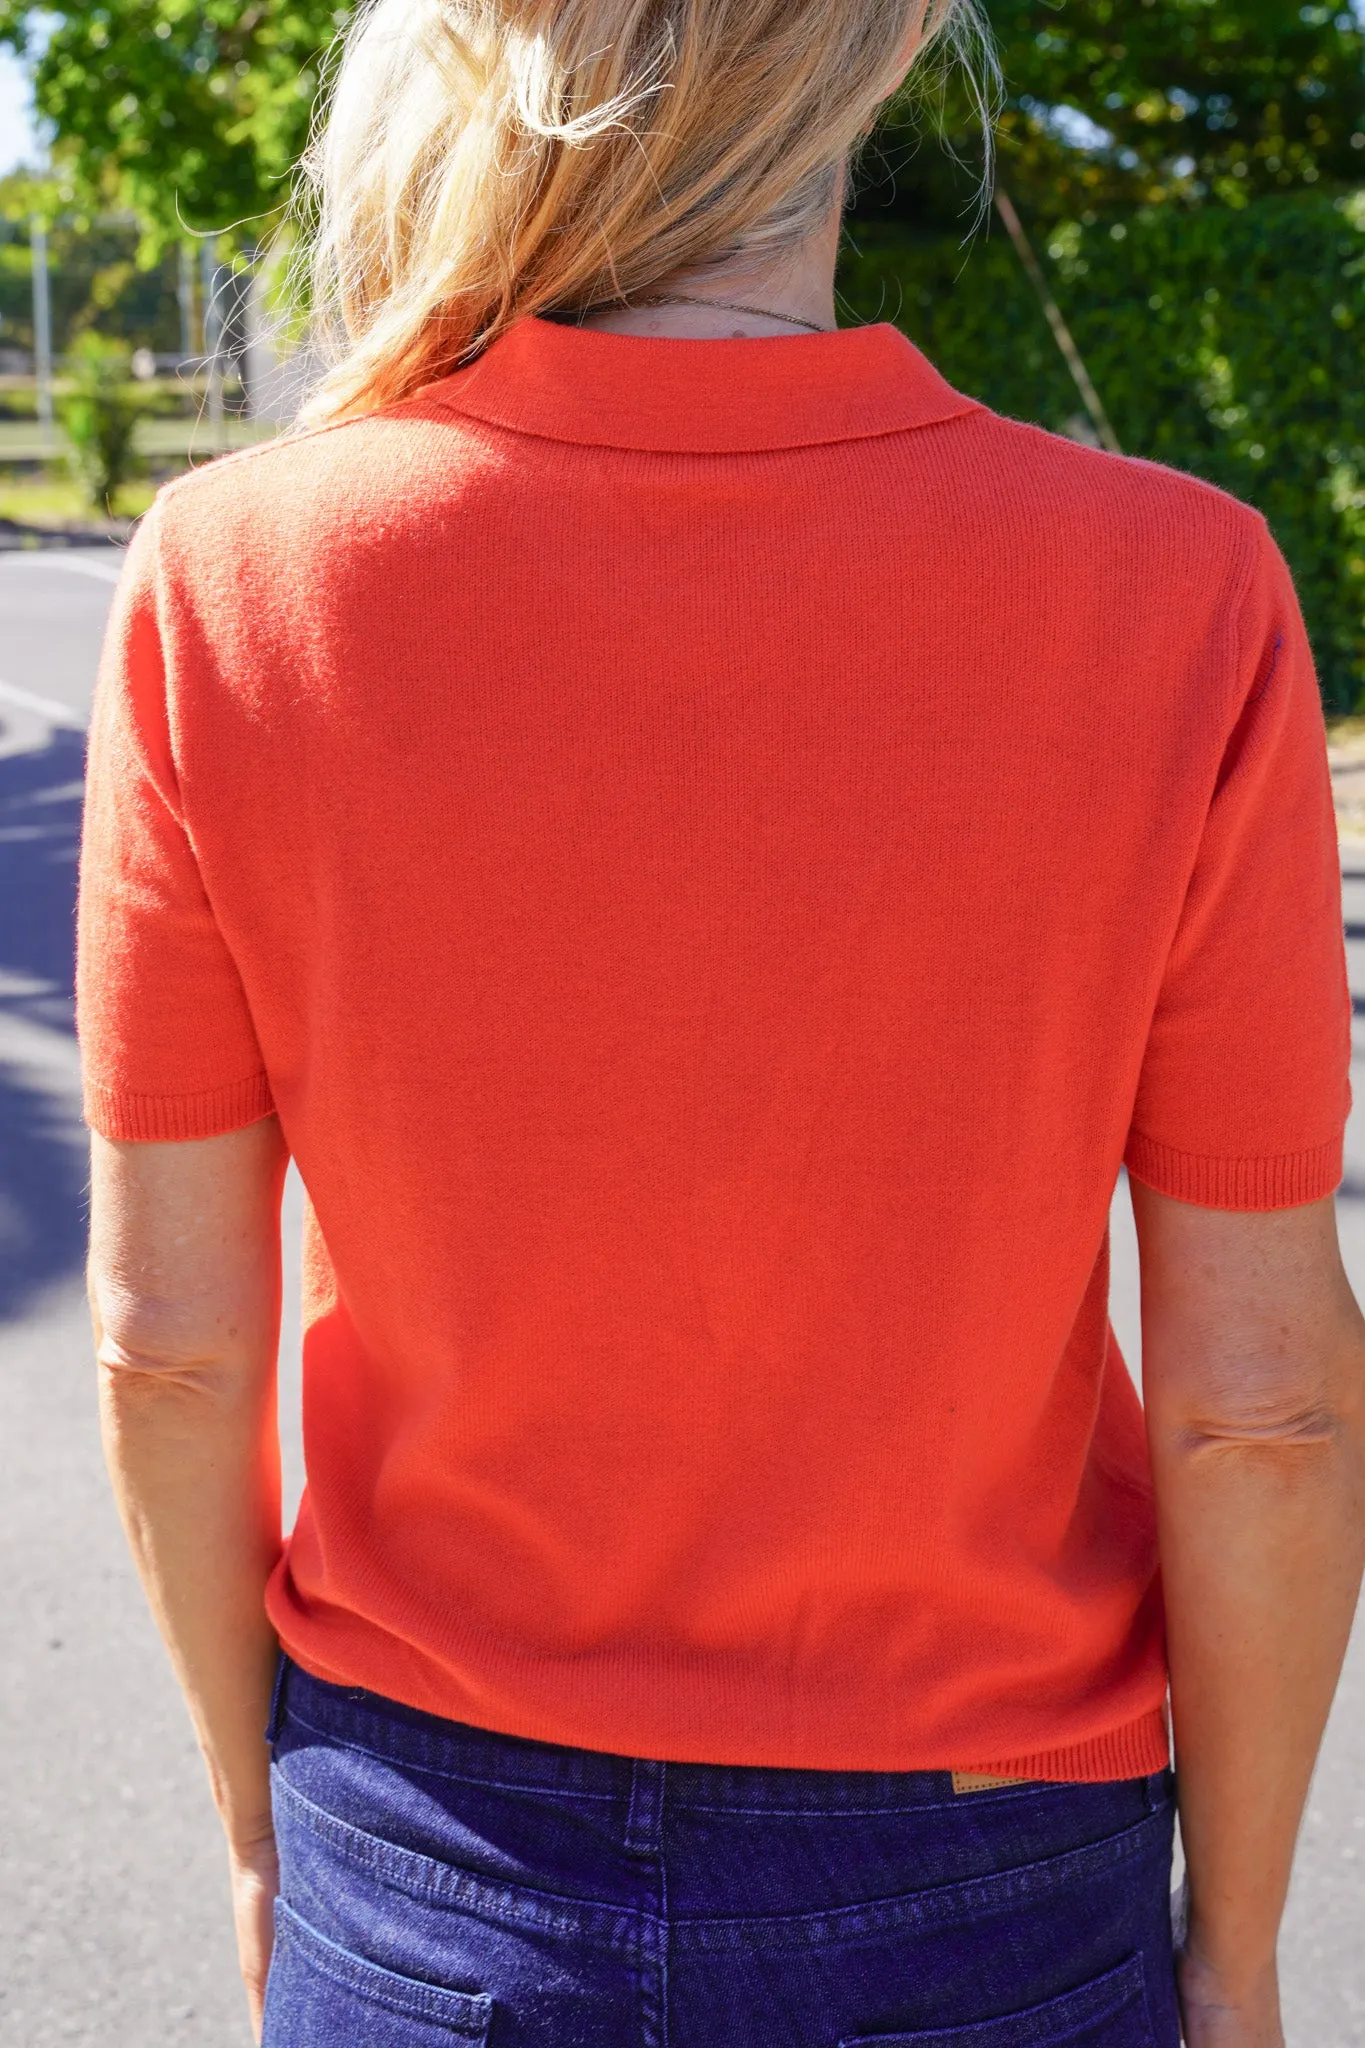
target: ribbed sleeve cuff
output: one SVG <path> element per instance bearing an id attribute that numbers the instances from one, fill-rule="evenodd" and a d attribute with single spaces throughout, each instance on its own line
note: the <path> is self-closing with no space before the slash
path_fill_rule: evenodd
<path id="1" fill-rule="evenodd" d="M 1304 1151 L 1262 1158 L 1236 1159 L 1209 1157 L 1179 1151 L 1135 1131 L 1130 1136 L 1124 1160 L 1131 1175 L 1157 1191 L 1182 1201 L 1206 1207 L 1252 1211 L 1292 1207 L 1316 1201 L 1334 1192 L 1343 1178 L 1343 1138 L 1339 1136 L 1321 1146 Z"/>
<path id="2" fill-rule="evenodd" d="M 217 1089 L 177 1096 L 151 1096 L 110 1088 L 87 1076 L 84 1082 L 84 1119 L 91 1129 L 110 1140 L 133 1142 L 179 1141 L 218 1136 L 250 1124 L 273 1113 L 274 1103 L 268 1079 L 263 1072 Z"/>

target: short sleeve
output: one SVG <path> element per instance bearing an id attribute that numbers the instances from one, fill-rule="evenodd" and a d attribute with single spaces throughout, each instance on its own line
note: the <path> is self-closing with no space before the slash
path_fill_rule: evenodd
<path id="1" fill-rule="evenodd" d="M 1339 861 L 1322 711 L 1309 646 L 1288 569 L 1259 519 L 1256 552 L 1242 607 L 1239 677 L 1232 718 L 1193 870 L 1151 1022 L 1126 1153 L 1130 1173 L 1159 1192 L 1201 1206 L 1250 1210 L 1290 1207 L 1322 1198 L 1339 1185 L 1349 1090 L 1351 1004 L 1345 969 Z"/>
<path id="2" fill-rule="evenodd" d="M 120 1140 L 183 1140 L 217 1135 L 269 1115 L 274 1105 L 241 979 L 217 925 L 180 803 L 168 711 L 168 676 L 161 624 L 156 510 L 155 506 L 134 535 L 115 597 L 102 653 L 91 728 L 81 853 L 77 940 L 77 1019 L 87 1123 L 104 1136 Z"/>

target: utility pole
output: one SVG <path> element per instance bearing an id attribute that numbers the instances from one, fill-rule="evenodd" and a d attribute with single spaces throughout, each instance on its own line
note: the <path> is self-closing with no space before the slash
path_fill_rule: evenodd
<path id="1" fill-rule="evenodd" d="M 224 320 L 217 294 L 219 270 L 211 237 L 201 242 L 201 284 L 203 303 L 204 353 L 207 362 L 208 389 L 207 402 L 211 445 L 216 453 L 224 446 L 224 373 L 221 348 Z"/>
<path id="2" fill-rule="evenodd" d="M 37 416 L 45 454 L 52 455 L 54 449 L 53 369 L 47 235 L 45 223 L 34 215 L 30 222 L 32 305 Z"/>
<path id="3" fill-rule="evenodd" d="M 190 244 L 182 239 L 178 247 L 179 264 L 177 293 L 180 318 L 180 349 L 182 361 L 187 362 L 202 352 L 196 347 L 193 258 Z"/>

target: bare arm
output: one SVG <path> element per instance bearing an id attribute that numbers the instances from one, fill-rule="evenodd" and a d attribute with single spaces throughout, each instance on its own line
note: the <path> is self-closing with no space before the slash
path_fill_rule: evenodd
<path id="1" fill-rule="evenodd" d="M 265 1729 L 277 1650 L 262 1598 L 280 1549 L 280 1485 L 274 1398 L 280 1291 L 279 1212 L 286 1153 L 275 1118 L 222 1137 L 185 1143 L 117 1144 L 95 1137 L 92 1150 L 92 1229 L 89 1279 L 99 1370 L 102 1435 L 118 1505 L 144 1588 L 188 1702 L 227 1839 L 243 1969 L 258 2034 L 275 1878 Z"/>
<path id="2" fill-rule="evenodd" d="M 1201 1209 L 1132 1183 L 1141 1254 L 1144 1386 L 1168 1627 L 1181 1828 L 1188 1869 L 1189 1924 L 1180 1971 L 1187 2040 L 1199 2048 L 1281 2048 L 1275 1954 L 1297 1829 L 1359 1595 L 1365 1547 L 1365 1327 L 1340 1264 L 1332 1201 L 1259 1214 Z"/>

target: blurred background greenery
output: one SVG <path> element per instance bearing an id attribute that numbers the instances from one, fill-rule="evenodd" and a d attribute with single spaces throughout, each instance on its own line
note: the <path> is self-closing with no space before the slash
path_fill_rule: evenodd
<path id="1" fill-rule="evenodd" d="M 1365 393 L 1358 354 L 1365 329 L 1365 34 L 1356 8 L 1258 0 L 986 0 L 1004 74 L 995 168 L 1039 274 L 980 200 L 982 127 L 959 77 L 933 79 L 882 125 L 861 169 L 841 278 L 848 317 L 895 319 L 959 386 L 1003 411 L 1085 439 L 1111 434 L 1126 452 L 1193 470 L 1261 507 L 1290 559 L 1306 609 L 1330 712 L 1365 710 Z M 100 334 L 150 364 L 130 441 L 150 475 L 120 501 L 133 511 L 157 470 L 195 456 L 194 423 L 215 395 L 214 447 L 278 424 L 252 415 L 251 278 L 255 256 L 277 226 L 344 10 L 311 0 L 90 0 L 40 11 L 0 0 L 0 39 L 29 67 L 47 160 L 0 178 L 0 410 L 0 464 L 32 416 L 31 222 L 48 231 L 54 341 L 69 432 L 80 382 L 97 376 L 84 335 Z M 1080 389 L 1054 331 L 1059 320 L 1081 356 L 1100 409 Z M 212 305 L 217 386 L 210 393 L 204 316 Z M 30 491 L 59 487 L 31 461 Z"/>

